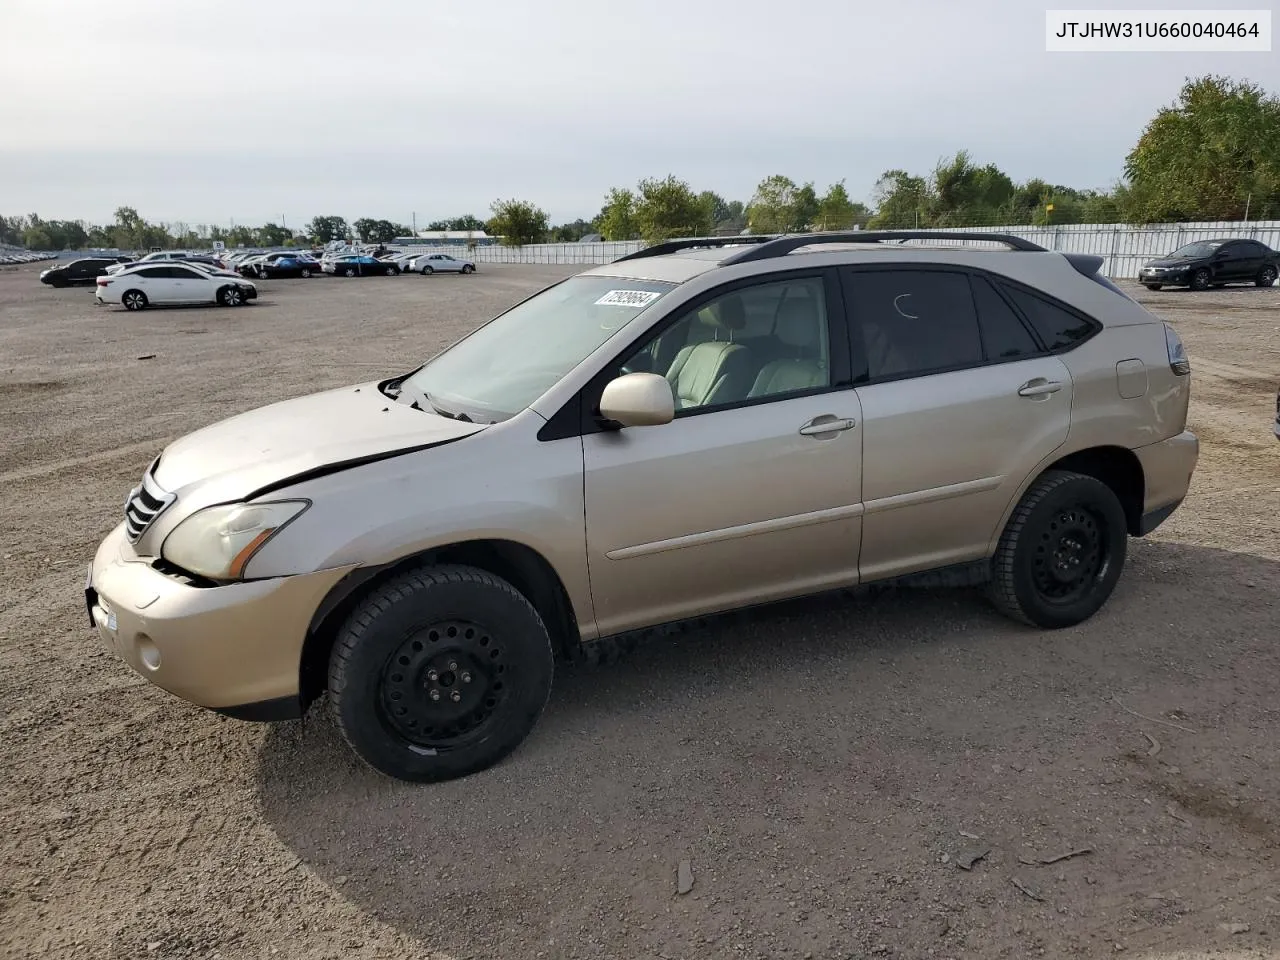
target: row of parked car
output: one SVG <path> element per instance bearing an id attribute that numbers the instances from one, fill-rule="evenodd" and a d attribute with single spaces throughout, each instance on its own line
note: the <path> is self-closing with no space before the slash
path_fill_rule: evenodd
<path id="1" fill-rule="evenodd" d="M 54 259 L 55 254 L 5 249 L 0 249 L 0 266 L 19 265 Z"/>

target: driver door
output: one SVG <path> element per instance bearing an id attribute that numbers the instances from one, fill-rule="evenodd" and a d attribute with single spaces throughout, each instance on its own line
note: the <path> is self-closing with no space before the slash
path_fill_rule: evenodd
<path id="1" fill-rule="evenodd" d="M 676 397 L 676 418 L 668 424 L 588 432 L 583 438 L 586 541 L 593 602 L 602 635 L 856 583 L 861 529 L 861 409 L 850 379 L 849 341 L 833 273 L 817 270 L 726 287 L 657 324 L 653 335 L 629 352 L 600 380 L 600 387 L 623 368 L 665 373 Z M 599 393 L 583 395 L 588 408 L 598 410 Z"/>

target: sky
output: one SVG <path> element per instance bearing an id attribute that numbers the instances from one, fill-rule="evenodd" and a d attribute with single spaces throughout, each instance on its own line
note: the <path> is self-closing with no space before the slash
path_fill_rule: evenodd
<path id="1" fill-rule="evenodd" d="M 1046 53 L 1045 10 L 1071 5 L 1017 0 L 494 0 L 412 0 L 391 4 L 346 0 L 173 2 L 169 0 L 0 0 L 0 213 L 107 222 L 122 204 L 152 221 L 224 225 L 273 221 L 299 227 L 318 214 L 381 218 L 407 224 L 471 213 L 485 219 L 494 200 L 516 198 L 539 204 L 555 223 L 595 216 L 609 188 L 673 173 L 693 186 L 746 202 L 761 178 L 780 173 L 819 188 L 843 179 L 852 197 L 868 201 L 880 173 L 897 167 L 922 175 L 962 148 L 1020 181 L 1033 177 L 1081 188 L 1109 188 L 1123 173 L 1123 159 L 1157 109 L 1173 102 L 1185 78 L 1213 72 L 1280 90 L 1280 45 L 1270 53 Z M 1267 8 L 1270 0 L 1163 2 L 1161 8 L 1216 9 Z M 1122 9 L 1139 5 L 1092 0 L 1089 9 Z"/>

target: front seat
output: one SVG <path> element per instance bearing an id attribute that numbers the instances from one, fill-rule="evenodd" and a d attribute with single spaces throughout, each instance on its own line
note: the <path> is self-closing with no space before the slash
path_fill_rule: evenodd
<path id="1" fill-rule="evenodd" d="M 676 409 L 705 406 L 745 399 L 750 382 L 751 365 L 750 352 L 746 347 L 733 341 L 734 335 L 746 327 L 745 309 L 739 297 L 730 295 L 721 300 L 709 324 L 715 331 L 716 339 L 685 346 L 677 354 L 666 374 L 673 391 Z"/>
<path id="2" fill-rule="evenodd" d="M 782 345 L 784 356 L 766 363 L 757 376 L 748 396 L 753 398 L 826 386 L 830 383 L 829 366 L 822 358 L 822 338 L 824 334 L 815 302 L 802 299 L 784 300 L 775 323 L 774 337 Z"/>

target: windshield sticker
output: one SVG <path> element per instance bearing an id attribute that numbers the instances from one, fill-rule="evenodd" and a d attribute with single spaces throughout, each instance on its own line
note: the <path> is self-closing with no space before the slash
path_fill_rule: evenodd
<path id="1" fill-rule="evenodd" d="M 658 298 L 661 294 L 655 291 L 633 290 L 611 290 L 595 302 L 595 305 L 609 305 L 642 308 Z"/>

